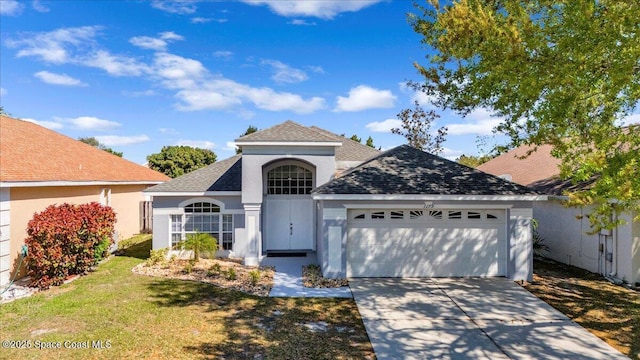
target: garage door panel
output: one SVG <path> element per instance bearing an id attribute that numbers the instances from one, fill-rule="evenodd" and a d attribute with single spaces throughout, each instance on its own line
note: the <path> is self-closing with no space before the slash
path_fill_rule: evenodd
<path id="1" fill-rule="evenodd" d="M 504 223 L 495 221 L 441 221 L 430 226 L 424 223 L 388 220 L 384 221 L 349 222 L 347 249 L 347 274 L 352 277 L 396 277 L 445 276 L 496 276 L 505 275 L 506 263 L 506 240 Z"/>

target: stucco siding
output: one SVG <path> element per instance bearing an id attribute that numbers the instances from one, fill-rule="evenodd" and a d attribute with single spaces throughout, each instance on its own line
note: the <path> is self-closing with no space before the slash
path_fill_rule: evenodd
<path id="1" fill-rule="evenodd" d="M 242 210 L 243 208 L 241 201 L 240 196 L 161 196 L 157 195 L 153 197 L 153 208 L 177 208 L 183 203 L 196 198 L 201 199 L 208 199 L 215 200 L 224 204 L 224 210 Z"/>
<path id="2" fill-rule="evenodd" d="M 7 284 L 10 280 L 11 259 L 10 254 L 10 188 L 0 188 L 0 285 Z"/>
<path id="3" fill-rule="evenodd" d="M 110 205 L 114 210 L 117 219 L 116 226 L 116 231 L 118 234 L 118 239 L 126 239 L 140 232 L 140 203 L 145 200 L 145 196 L 141 192 L 149 186 L 143 185 L 130 185 L 126 186 L 111 186 L 111 197 Z"/>
<path id="4" fill-rule="evenodd" d="M 632 237 L 633 237 L 631 253 L 633 258 L 632 280 L 638 287 L 640 282 L 640 220 L 633 222 L 632 227 Z M 640 214 L 636 212 L 634 215 L 636 218 Z"/>

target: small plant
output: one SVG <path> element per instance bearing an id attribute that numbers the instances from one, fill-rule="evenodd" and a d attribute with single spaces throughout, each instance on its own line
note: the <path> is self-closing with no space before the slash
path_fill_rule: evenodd
<path id="1" fill-rule="evenodd" d="M 149 266 L 153 266 L 159 264 L 164 264 L 166 261 L 166 257 L 168 253 L 169 248 L 162 248 L 160 249 L 154 250 L 150 250 L 150 255 L 148 259 L 146 261 L 146 265 Z"/>
<path id="2" fill-rule="evenodd" d="M 213 263 L 215 264 L 211 265 L 208 271 L 208 275 L 211 276 L 215 276 L 220 274 L 221 272 L 221 265 L 218 263 Z"/>
<path id="3" fill-rule="evenodd" d="M 111 244 L 111 240 L 107 237 L 105 236 L 94 248 L 94 257 L 96 261 L 97 262 L 108 256 L 108 250 Z"/>
<path id="4" fill-rule="evenodd" d="M 248 273 L 249 275 L 251 284 L 255 287 L 258 283 L 261 277 L 261 273 L 259 270 L 255 269 L 256 270 L 252 270 Z"/>
<path id="5" fill-rule="evenodd" d="M 183 270 L 183 273 L 188 274 L 192 273 L 193 269 L 193 263 L 191 262 L 187 262 Z"/>
<path id="6" fill-rule="evenodd" d="M 170 263 L 173 264 L 175 263 L 178 258 L 176 254 L 172 254 L 169 260 Z"/>
<path id="7" fill-rule="evenodd" d="M 234 268 L 230 268 L 227 270 L 227 274 L 226 276 L 227 280 L 228 280 L 232 281 L 237 279 L 237 273 L 235 269 Z"/>
<path id="8" fill-rule="evenodd" d="M 545 239 L 541 237 L 537 229 L 539 225 L 538 221 L 536 219 L 532 219 L 533 245 L 533 252 L 535 256 L 540 257 L 545 257 L 546 253 L 550 252 L 551 248 L 544 243 Z"/>
<path id="9" fill-rule="evenodd" d="M 216 239 L 208 233 L 203 233 L 198 232 L 187 235 L 187 239 L 180 243 L 181 248 L 193 251 L 193 260 L 199 261 L 201 254 L 214 254 L 218 249 L 218 243 Z"/>

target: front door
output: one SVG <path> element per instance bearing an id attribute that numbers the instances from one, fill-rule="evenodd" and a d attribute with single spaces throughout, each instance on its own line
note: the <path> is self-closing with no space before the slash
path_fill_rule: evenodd
<path id="1" fill-rule="evenodd" d="M 291 196 L 266 197 L 266 222 L 265 226 L 267 231 L 266 244 L 266 250 L 313 250 L 313 200 L 307 197 Z"/>

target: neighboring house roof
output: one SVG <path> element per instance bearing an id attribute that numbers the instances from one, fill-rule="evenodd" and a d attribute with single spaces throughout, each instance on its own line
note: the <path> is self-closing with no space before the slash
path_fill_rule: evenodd
<path id="1" fill-rule="evenodd" d="M 403 195 L 538 195 L 528 188 L 419 150 L 405 144 L 382 153 L 347 172 L 341 176 L 313 190 L 312 194 L 332 194 Z"/>
<path id="2" fill-rule="evenodd" d="M 323 129 L 313 126 L 312 125 L 311 129 L 334 138 L 334 141 L 340 141 L 343 145 L 336 148 L 335 155 L 336 161 L 365 161 L 379 154 L 381 152 L 376 149 L 339 135 L 335 134 Z"/>
<path id="3" fill-rule="evenodd" d="M 524 185 L 528 185 L 538 181 L 559 175 L 559 171 L 560 160 L 551 155 L 552 145 L 546 145 L 538 146 L 538 148 L 524 159 L 522 157 L 526 156 L 528 152 L 533 150 L 534 146 L 523 145 L 497 157 L 477 167 L 477 169 L 497 176 L 510 175 L 513 182 Z"/>
<path id="4" fill-rule="evenodd" d="M 115 182 L 158 183 L 169 179 L 166 175 L 129 161 L 28 121 L 19 120 L 6 116 L 0 116 L 0 183 L 27 182 Z"/>
<path id="5" fill-rule="evenodd" d="M 255 132 L 241 137 L 235 140 L 239 144 L 245 143 L 258 142 L 325 142 L 336 143 L 336 137 L 312 129 L 289 120 L 285 122 L 266 129 Z"/>
<path id="6" fill-rule="evenodd" d="M 242 162 L 241 155 L 236 155 L 230 158 L 216 162 L 206 167 L 191 172 L 161 184 L 149 188 L 144 191 L 148 192 L 193 192 L 222 191 L 241 191 L 242 179 Z"/>
<path id="7" fill-rule="evenodd" d="M 563 180 L 559 178 L 561 160 L 551 156 L 552 145 L 546 145 L 538 146 L 537 149 L 527 156 L 527 153 L 535 148 L 529 145 L 523 145 L 497 157 L 479 166 L 477 169 L 496 176 L 510 175 L 513 182 L 527 186 L 540 193 L 552 195 L 562 195 L 564 191 L 574 191 L 588 188 L 595 180 L 591 180 L 577 184 L 573 184 L 571 180 Z"/>

